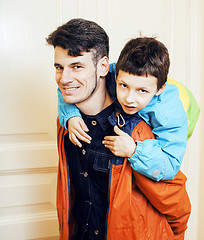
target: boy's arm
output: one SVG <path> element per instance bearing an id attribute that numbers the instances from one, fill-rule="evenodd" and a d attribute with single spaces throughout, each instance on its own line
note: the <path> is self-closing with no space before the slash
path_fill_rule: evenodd
<path id="1" fill-rule="evenodd" d="M 63 99 L 62 94 L 59 88 L 58 87 L 57 93 L 58 91 L 58 109 L 59 119 L 61 126 L 68 130 L 69 127 L 69 138 L 73 144 L 78 145 L 80 148 L 82 145 L 79 140 L 81 140 L 87 143 L 90 143 L 91 139 L 91 137 L 85 132 L 88 132 L 89 131 L 81 116 L 79 109 L 73 104 L 69 104 L 65 103 Z"/>
<path id="2" fill-rule="evenodd" d="M 66 130 L 67 128 L 67 122 L 70 118 L 78 116 L 81 117 L 81 115 L 79 109 L 73 104 L 69 104 L 65 103 L 63 99 L 62 94 L 59 88 L 57 89 L 58 97 L 58 113 L 61 126 L 63 126 Z"/>
<path id="3" fill-rule="evenodd" d="M 165 180 L 170 180 L 175 176 L 180 168 L 186 148 L 187 137 L 189 139 L 192 133 L 198 119 L 200 111 L 199 107 L 192 93 L 180 83 L 172 79 L 168 78 L 168 83 L 164 93 L 163 93 L 158 97 L 160 102 L 156 106 L 152 105 L 148 106 L 139 112 L 140 116 L 153 128 L 153 132 L 156 136 L 156 140 L 137 141 L 137 150 L 130 159 L 131 165 L 135 170 L 152 179 L 158 181 L 162 179 Z"/>
<path id="4" fill-rule="evenodd" d="M 186 148 L 186 140 L 181 138 L 180 137 L 179 141 L 170 142 L 163 147 L 161 147 L 160 143 L 160 139 L 156 140 L 152 140 L 138 141 L 136 142 L 137 146 L 136 150 L 132 156 L 132 157 L 128 159 L 131 163 L 131 167 L 138 172 L 156 181 L 165 180 L 172 180 L 179 170 L 181 165 Z"/>
<path id="5" fill-rule="evenodd" d="M 137 185 L 143 193 L 157 210 L 159 210 L 162 214 L 166 215 L 167 220 L 171 227 L 175 235 L 175 239 L 183 239 L 183 236 L 186 229 L 191 210 L 191 206 L 189 198 L 186 189 L 185 185 L 186 179 L 185 175 L 179 171 L 173 180 L 169 181 L 164 181 L 156 182 L 144 176 L 133 170 L 133 172 L 135 179 Z M 153 134 L 150 127 L 143 121 L 137 125 L 132 134 L 133 139 L 143 141 L 147 139 L 154 138 Z"/>
<path id="6" fill-rule="evenodd" d="M 158 97 L 152 100 L 154 101 L 138 113 L 151 127 L 156 139 L 154 140 L 137 141 L 137 147 L 136 151 L 130 159 L 131 165 L 135 170 L 144 175 L 152 179 L 157 181 L 162 180 L 172 180 L 179 170 L 183 159 L 186 148 L 187 140 L 188 126 L 188 122 L 187 115 L 184 109 L 184 107 L 179 97 L 179 92 L 178 88 L 174 85 L 167 84 L 165 91 Z"/>

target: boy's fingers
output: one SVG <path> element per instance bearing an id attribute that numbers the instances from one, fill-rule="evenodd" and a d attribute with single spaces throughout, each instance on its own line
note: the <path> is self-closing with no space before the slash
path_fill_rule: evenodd
<path id="1" fill-rule="evenodd" d="M 113 141 L 118 137 L 114 136 L 106 136 L 103 138 L 107 141 Z"/>
<path id="2" fill-rule="evenodd" d="M 114 130 L 117 135 L 124 135 L 127 134 L 118 127 L 118 126 L 114 126 Z"/>
<path id="3" fill-rule="evenodd" d="M 83 140 L 84 138 L 90 141 L 92 139 L 81 127 L 79 130 L 78 128 L 75 134 L 77 135 L 78 139 L 79 137 L 82 141 Z M 83 139 L 81 139 L 82 137 Z"/>
<path id="4" fill-rule="evenodd" d="M 81 118 L 82 121 L 79 122 L 81 127 L 83 130 L 83 131 L 88 132 L 89 130 L 87 126 Z"/>
<path id="5" fill-rule="evenodd" d="M 103 139 L 102 144 L 104 144 L 107 148 L 110 144 L 111 145 L 109 141 L 104 141 Z"/>
<path id="6" fill-rule="evenodd" d="M 110 141 L 102 141 L 102 142 L 105 146 L 106 147 L 110 149 L 113 149 L 114 147 L 114 142 Z"/>
<path id="7" fill-rule="evenodd" d="M 90 143 L 91 141 L 91 137 L 89 135 L 82 131 L 82 133 L 78 132 L 74 133 L 76 134 L 73 133 L 74 136 L 75 134 L 75 138 L 79 139 L 87 143 Z"/>
<path id="8" fill-rule="evenodd" d="M 79 141 L 75 135 L 76 134 L 71 133 L 69 136 L 70 139 L 72 143 L 80 147 L 82 147 L 82 145 Z"/>
<path id="9" fill-rule="evenodd" d="M 113 148 L 112 145 L 106 144 L 104 144 L 105 147 L 110 149 L 111 150 Z"/>

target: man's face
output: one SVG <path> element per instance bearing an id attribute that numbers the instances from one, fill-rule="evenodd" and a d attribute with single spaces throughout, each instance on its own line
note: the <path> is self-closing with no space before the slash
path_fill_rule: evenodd
<path id="1" fill-rule="evenodd" d="M 159 94 L 159 91 L 157 91 L 157 78 L 156 78 L 152 76 L 151 75 L 147 77 L 145 76 L 141 76 L 133 75 L 123 71 L 119 70 L 119 72 L 118 76 L 116 80 L 117 88 L 117 98 L 123 109 L 127 114 L 134 114 L 136 113 L 148 105 L 148 104 L 151 100 L 155 94 Z"/>
<path id="2" fill-rule="evenodd" d="M 57 46 L 55 49 L 55 59 L 56 77 L 56 81 L 62 93 L 63 98 L 66 103 L 77 104 L 83 102 L 89 98 L 95 90 L 97 86 L 97 72 L 92 59 L 92 52 L 85 52 L 80 56 L 75 57 L 67 55 L 67 50 Z"/>

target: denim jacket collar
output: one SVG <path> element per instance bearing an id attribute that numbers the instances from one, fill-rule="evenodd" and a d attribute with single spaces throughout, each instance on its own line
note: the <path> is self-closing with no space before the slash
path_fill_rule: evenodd
<path id="1" fill-rule="evenodd" d="M 114 111 L 115 113 L 115 103 L 113 103 L 106 108 L 96 115 L 86 115 L 82 113 L 81 113 L 84 119 L 88 119 L 87 118 L 91 120 L 92 119 L 97 121 L 97 122 L 104 131 L 110 126 L 110 121 L 109 123 L 108 118 Z"/>

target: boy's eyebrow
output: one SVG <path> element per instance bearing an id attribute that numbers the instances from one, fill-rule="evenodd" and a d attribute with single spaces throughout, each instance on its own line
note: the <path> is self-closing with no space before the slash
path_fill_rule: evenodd
<path id="1" fill-rule="evenodd" d="M 122 81 L 120 82 L 126 83 L 123 79 L 117 78 L 117 81 Z"/>
<path id="2" fill-rule="evenodd" d="M 126 83 L 126 81 L 120 78 L 116 78 L 117 81 L 119 81 L 124 84 L 128 85 L 130 84 Z M 138 86 L 138 89 L 150 90 L 149 89 L 147 86 Z"/>

